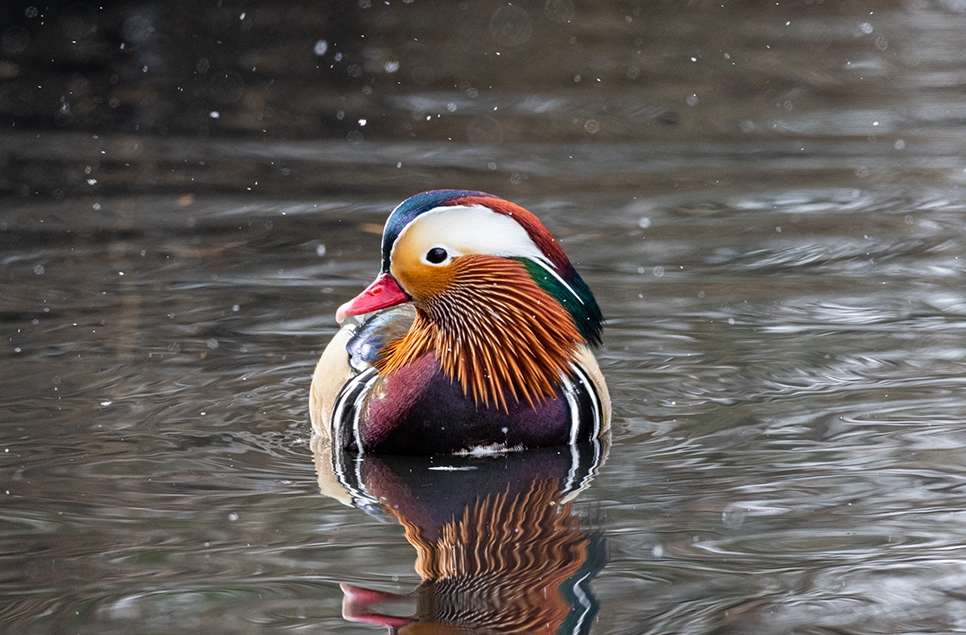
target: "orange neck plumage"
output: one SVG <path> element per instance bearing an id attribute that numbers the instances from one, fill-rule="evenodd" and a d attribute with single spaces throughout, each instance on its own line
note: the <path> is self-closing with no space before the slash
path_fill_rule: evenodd
<path id="1" fill-rule="evenodd" d="M 534 406 L 553 396 L 561 375 L 569 374 L 569 362 L 574 359 L 579 345 L 584 343 L 569 313 L 553 298 L 536 285 L 520 261 L 472 254 L 455 260 L 452 281 L 443 292 L 422 301 L 415 299 L 417 318 L 407 335 L 390 345 L 378 365 L 380 372 L 386 374 L 395 372 L 430 351 L 434 351 L 443 371 L 450 380 L 459 382 L 465 394 L 472 397 L 477 404 L 495 405 L 507 411 L 506 395 Z"/>

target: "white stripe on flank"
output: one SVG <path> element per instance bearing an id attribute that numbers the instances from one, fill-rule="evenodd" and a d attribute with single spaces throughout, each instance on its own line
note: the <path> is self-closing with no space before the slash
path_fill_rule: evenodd
<path id="1" fill-rule="evenodd" d="M 561 379 L 563 384 L 563 392 L 568 404 L 570 411 L 571 425 L 569 442 L 572 446 L 577 443 L 580 425 L 579 407 L 576 397 L 576 390 L 574 385 L 566 375 L 561 375 Z"/>
<path id="2" fill-rule="evenodd" d="M 596 388 L 583 368 L 576 364 L 570 363 L 571 367 L 585 387 L 588 394 L 593 404 L 594 425 L 592 438 L 597 438 L 601 430 L 603 413 L 599 399 L 596 392 Z"/>
<path id="3" fill-rule="evenodd" d="M 353 432 L 357 450 L 361 456 L 365 451 L 362 442 L 360 428 L 360 419 L 363 402 L 372 386 L 379 377 L 378 372 L 374 371 L 372 376 L 366 383 L 364 388 L 360 392 L 355 401 L 354 405 Z"/>
<path id="4" fill-rule="evenodd" d="M 361 385 L 365 386 L 360 393 L 363 397 L 368 391 L 369 384 L 379 377 L 375 368 L 370 368 L 349 380 L 339 395 L 336 406 L 333 412 L 332 419 L 330 424 L 334 432 L 333 436 L 339 448 L 345 448 L 344 438 L 345 428 L 344 424 L 345 410 L 350 395 Z M 358 419 L 358 408 L 359 402 L 357 397 L 354 403 L 357 407 L 354 419 Z M 359 451 L 363 451 L 360 446 Z"/>

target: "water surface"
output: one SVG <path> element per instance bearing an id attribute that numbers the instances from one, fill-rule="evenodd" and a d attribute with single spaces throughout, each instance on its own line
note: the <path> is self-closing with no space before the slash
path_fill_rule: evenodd
<path id="1" fill-rule="evenodd" d="M 367 33 L 376 44 L 355 43 L 361 76 L 334 62 L 317 91 L 298 89 L 315 69 L 305 60 L 270 67 L 276 40 L 254 39 L 255 76 L 240 74 L 245 19 L 262 28 L 269 9 L 231 7 L 225 58 L 179 47 L 171 13 L 150 14 L 163 39 L 145 37 L 124 64 L 151 53 L 196 68 L 201 53 L 244 78 L 243 99 L 206 92 L 181 115 L 165 88 L 210 80 L 173 72 L 121 77 L 121 87 L 160 91 L 157 109 L 90 71 L 91 95 L 128 100 L 99 120 L 74 104 L 69 122 L 39 101 L 34 119 L 5 103 L 0 234 L 0 356 L 0 630 L 13 633 L 379 632 L 379 627 L 344 619 L 342 583 L 406 596 L 425 581 L 401 520 L 364 503 L 355 508 L 320 492 L 306 405 L 311 369 L 335 327 L 334 309 L 370 281 L 378 267 L 378 233 L 387 214 L 401 199 L 428 187 L 472 187 L 511 198 L 543 218 L 594 290 L 608 319 L 600 360 L 614 399 L 613 437 L 595 478 L 569 509 L 575 540 L 585 545 L 587 608 L 592 633 L 867 633 L 964 631 L 966 383 L 966 218 L 961 39 L 966 17 L 954 2 L 801 3 L 777 8 L 559 3 L 513 5 L 526 13 L 423 5 L 418 2 L 350 11 L 338 28 Z M 132 2 L 104 18 L 78 18 L 137 40 L 144 8 Z M 37 71 L 34 49 L 16 52 L 16 32 L 3 50 L 21 89 Z M 302 23 L 296 11 L 289 27 L 309 51 L 335 22 Z M 53 84 L 86 73 L 67 63 L 42 76 Z M 64 37 L 27 23 L 31 44 Z M 418 593 L 388 607 L 395 616 L 413 613 Z M 459 19 L 464 37 L 439 32 L 436 21 Z M 219 21 L 199 21 L 212 39 Z M 431 54 L 448 43 L 453 57 Z"/>

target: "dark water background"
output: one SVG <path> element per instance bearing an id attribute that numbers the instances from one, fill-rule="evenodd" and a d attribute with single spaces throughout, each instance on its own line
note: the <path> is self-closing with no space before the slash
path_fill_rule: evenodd
<path id="1" fill-rule="evenodd" d="M 437 2 L 405 0 L 286 4 L 209 2 L 4 3 L 0 24 L 0 631 L 14 633 L 380 632 L 342 619 L 340 581 L 404 594 L 419 583 L 404 531 L 318 493 L 305 399 L 314 362 L 335 328 L 334 309 L 371 279 L 377 268 L 379 227 L 396 202 L 425 188 L 485 189 L 525 205 L 551 228 L 597 294 L 609 323 L 599 357 L 614 398 L 613 445 L 599 476 L 577 502 L 599 519 L 609 560 L 591 584 L 599 606 L 593 633 L 869 633 L 966 631 L 966 162 L 966 4 L 959 0 L 743 2 Z"/>

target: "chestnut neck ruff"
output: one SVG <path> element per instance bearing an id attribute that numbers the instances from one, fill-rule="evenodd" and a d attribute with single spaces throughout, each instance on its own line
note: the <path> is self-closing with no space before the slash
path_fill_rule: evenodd
<path id="1" fill-rule="evenodd" d="M 518 402 L 526 401 L 532 408 L 553 396 L 561 376 L 570 374 L 569 365 L 576 357 L 578 347 L 585 341 L 576 328 L 571 315 L 560 303 L 536 284 L 520 261 L 484 255 L 468 255 L 453 261 L 453 281 L 445 291 L 422 303 L 416 302 L 417 316 L 409 332 L 402 338 L 390 344 L 376 366 L 382 374 L 393 373 L 433 350 L 444 373 L 450 380 L 459 382 L 465 394 L 472 397 L 476 403 L 508 410 L 507 393 Z"/>

